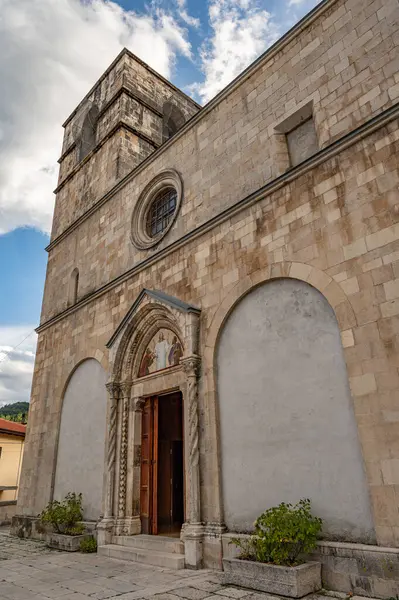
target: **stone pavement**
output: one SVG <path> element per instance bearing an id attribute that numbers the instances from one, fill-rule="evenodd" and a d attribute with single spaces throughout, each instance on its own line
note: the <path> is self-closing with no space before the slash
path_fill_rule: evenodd
<path id="1" fill-rule="evenodd" d="M 0 600 L 104 600 L 110 598 L 117 600 L 138 600 L 142 599 L 165 600 L 279 600 L 276 596 L 260 593 L 254 593 L 247 589 L 222 585 L 220 573 L 208 570 L 197 571 L 185 570 L 177 571 L 103 557 L 94 554 L 66 553 L 50 550 L 41 542 L 12 538 L 0 531 Z M 325 596 L 315 594 L 306 600 L 326 600 Z"/>
<path id="2" fill-rule="evenodd" d="M 21 540 L 17 538 L 9 536 L 8 529 L 0 528 L 0 570 L 2 567 L 2 561 L 8 559 L 29 557 L 33 555 L 44 554 L 48 554 L 52 551 L 46 547 L 45 543 L 32 540 Z"/>

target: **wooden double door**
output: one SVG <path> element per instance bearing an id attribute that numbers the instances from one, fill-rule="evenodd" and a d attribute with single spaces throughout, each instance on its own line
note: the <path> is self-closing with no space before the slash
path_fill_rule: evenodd
<path id="1" fill-rule="evenodd" d="M 151 397 L 146 400 L 143 411 L 142 422 L 140 505 L 140 510 L 142 529 L 142 533 L 153 534 L 178 534 L 184 521 L 184 463 L 183 440 L 183 408 L 181 392 L 171 394 Z"/>

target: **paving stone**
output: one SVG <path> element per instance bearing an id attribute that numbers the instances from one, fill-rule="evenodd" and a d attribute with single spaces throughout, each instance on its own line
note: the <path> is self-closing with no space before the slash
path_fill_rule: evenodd
<path id="1" fill-rule="evenodd" d="M 165 593 L 156 594 L 156 595 L 152 597 L 157 600 L 179 600 L 179 596 L 175 595 L 176 594 Z"/>
<path id="2" fill-rule="evenodd" d="M 10 536 L 8 531 L 0 531 L 0 561 L 9 560 L 14 560 L 17 558 L 23 558 L 28 557 L 31 555 L 44 554 L 48 554 L 52 552 L 46 545 L 44 542 L 29 540 L 24 540 Z"/>
<path id="3" fill-rule="evenodd" d="M 192 586 L 198 589 L 203 590 L 208 592 L 208 594 L 212 592 L 213 593 L 221 589 L 223 589 L 224 586 L 219 582 L 207 580 L 203 581 L 199 581 L 194 583 L 192 583 Z"/>
<path id="4" fill-rule="evenodd" d="M 88 600 L 89 596 L 82 594 L 78 592 L 74 592 L 67 595 L 63 596 L 62 595 L 63 600 Z"/>
<path id="5" fill-rule="evenodd" d="M 191 600 L 202 600 L 209 595 L 209 591 L 198 589 L 194 587 L 184 587 L 182 588 L 176 589 L 174 593 L 179 596 Z"/>
<path id="6" fill-rule="evenodd" d="M 238 599 L 242 598 L 250 593 L 247 589 L 245 590 L 239 588 L 233 587 L 227 586 L 229 587 L 225 587 L 217 592 L 217 595 L 221 595 L 226 596 L 230 598 L 234 598 Z"/>
<path id="7" fill-rule="evenodd" d="M 94 594 L 90 594 L 90 598 L 92 598 L 96 600 L 103 600 L 117 596 L 120 597 L 120 592 L 115 590 L 107 589 L 105 589 L 95 593 Z"/>

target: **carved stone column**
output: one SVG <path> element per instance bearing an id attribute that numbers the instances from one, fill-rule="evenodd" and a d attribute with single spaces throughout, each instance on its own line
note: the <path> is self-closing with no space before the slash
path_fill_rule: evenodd
<path id="1" fill-rule="evenodd" d="M 121 392 L 121 403 L 122 401 L 120 420 L 120 428 L 121 436 L 120 443 L 119 466 L 118 508 L 117 515 L 117 535 L 122 535 L 126 533 L 125 529 L 126 505 L 127 479 L 127 464 L 129 433 L 129 411 L 130 395 L 132 383 L 130 382 L 124 382 L 120 384 Z"/>
<path id="2" fill-rule="evenodd" d="M 120 390 L 119 384 L 114 382 L 108 382 L 106 386 L 108 393 L 108 425 L 107 444 L 106 467 L 106 491 L 104 517 L 98 526 L 98 545 L 102 545 L 110 543 L 112 535 L 115 520 L 114 503 L 115 478 L 116 468 L 116 445 L 117 423 L 117 407 Z"/>
<path id="3" fill-rule="evenodd" d="M 132 486 L 132 492 L 130 512 L 131 516 L 125 520 L 129 535 L 141 534 L 140 500 L 141 466 L 141 455 L 142 415 L 145 402 L 145 398 L 139 396 L 132 399 L 133 419 L 132 431 L 133 463 Z"/>
<path id="4" fill-rule="evenodd" d="M 141 459 L 141 442 L 142 412 L 145 401 L 145 398 L 139 397 L 135 397 L 130 400 L 129 419 L 131 429 L 128 442 L 129 450 L 129 458 L 133 467 L 127 470 L 129 478 L 128 485 L 128 493 L 126 497 L 125 516 L 119 528 L 124 535 L 136 535 L 141 533 L 140 502 Z"/>
<path id="5" fill-rule="evenodd" d="M 180 360 L 186 375 L 187 391 L 185 400 L 188 407 L 188 440 L 189 454 L 188 458 L 189 478 L 189 492 L 188 521 L 184 526 L 185 554 L 186 566 L 190 568 L 201 568 L 202 564 L 202 541 L 204 528 L 201 522 L 200 489 L 199 419 L 198 400 L 198 382 L 200 367 L 200 358 L 195 355 Z"/>

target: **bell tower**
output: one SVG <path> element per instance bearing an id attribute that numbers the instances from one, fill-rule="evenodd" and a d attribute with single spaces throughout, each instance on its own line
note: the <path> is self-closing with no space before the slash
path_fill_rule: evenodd
<path id="1" fill-rule="evenodd" d="M 125 48 L 64 123 L 65 130 L 61 157 L 58 162 L 60 166 L 51 242 L 63 233 L 81 216 L 91 208 L 127 174 L 181 128 L 188 119 L 199 110 L 200 106 Z"/>

